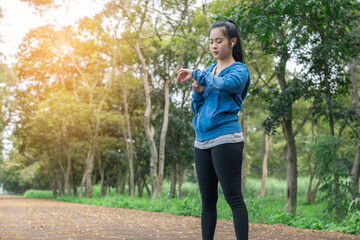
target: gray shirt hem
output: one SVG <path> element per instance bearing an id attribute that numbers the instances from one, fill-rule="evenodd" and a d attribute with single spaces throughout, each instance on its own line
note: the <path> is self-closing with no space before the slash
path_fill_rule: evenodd
<path id="1" fill-rule="evenodd" d="M 193 146 L 199 149 L 206 149 L 211 148 L 217 146 L 221 144 L 232 143 L 238 143 L 244 141 L 243 132 L 235 132 L 237 133 L 232 133 L 223 135 L 215 138 L 199 142 L 200 141 L 195 141 Z"/>

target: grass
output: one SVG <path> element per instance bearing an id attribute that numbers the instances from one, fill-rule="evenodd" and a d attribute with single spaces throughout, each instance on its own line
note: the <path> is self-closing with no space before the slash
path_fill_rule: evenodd
<path id="1" fill-rule="evenodd" d="M 297 210 L 295 215 L 288 214 L 284 208 L 285 204 L 286 181 L 281 179 L 269 178 L 267 188 L 266 196 L 263 200 L 259 198 L 261 179 L 247 178 L 245 188 L 245 199 L 249 215 L 250 222 L 271 224 L 282 223 L 295 227 L 333 231 L 337 231 L 356 234 L 360 234 L 360 211 L 353 208 L 353 210 L 338 224 L 333 220 L 333 216 L 329 216 L 325 211 L 327 203 L 318 201 L 311 205 L 306 202 L 306 193 L 308 185 L 308 178 L 299 178 L 298 183 Z M 156 199 L 152 201 L 150 197 L 146 195 L 140 198 L 136 195 L 134 198 L 130 198 L 127 194 L 123 195 L 115 196 L 115 194 L 111 196 L 101 197 L 100 192 L 100 186 L 96 185 L 93 188 L 93 198 L 80 198 L 76 196 L 61 196 L 56 198 L 56 200 L 70 202 L 95 205 L 142 210 L 148 211 L 163 212 L 177 215 L 194 216 L 199 217 L 201 212 L 201 201 L 197 183 L 188 182 L 184 183 L 182 188 L 183 196 L 182 200 L 176 199 L 170 199 L 169 194 L 170 184 L 165 182 L 163 188 L 163 194 Z M 232 215 L 231 210 L 223 196 L 219 187 L 219 198 L 217 206 L 219 219 L 232 220 Z M 33 197 L 49 199 L 53 199 L 51 191 L 28 190 L 24 195 L 26 197 Z M 116 189 L 111 189 L 113 194 Z"/>

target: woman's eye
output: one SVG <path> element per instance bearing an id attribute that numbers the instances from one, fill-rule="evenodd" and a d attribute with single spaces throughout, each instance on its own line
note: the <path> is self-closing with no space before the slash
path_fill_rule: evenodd
<path id="1" fill-rule="evenodd" d="M 211 41 L 210 40 L 210 45 L 214 44 L 216 42 L 218 44 L 221 44 L 223 42 L 221 41 L 215 41 L 215 42 Z"/>

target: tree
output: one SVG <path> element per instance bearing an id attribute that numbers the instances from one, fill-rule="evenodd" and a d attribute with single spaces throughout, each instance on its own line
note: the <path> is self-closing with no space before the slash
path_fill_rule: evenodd
<path id="1" fill-rule="evenodd" d="M 19 61 L 18 66 L 20 79 L 25 82 L 32 83 L 27 85 L 27 92 L 36 91 L 34 99 L 39 102 L 55 92 L 59 89 L 64 89 L 74 95 L 75 101 L 86 104 L 87 118 L 81 119 L 79 124 L 82 140 L 88 143 L 88 151 L 86 157 L 84 173 L 80 189 L 87 183 L 87 196 L 90 197 L 92 193 L 91 175 L 93 170 L 94 160 L 101 121 L 107 121 L 101 117 L 105 108 L 104 104 L 113 80 L 113 76 L 111 73 L 114 69 L 105 54 L 112 53 L 113 49 L 108 49 L 108 38 L 105 32 L 100 26 L 98 19 L 92 20 L 85 18 L 80 23 L 78 29 L 72 29 L 66 26 L 64 29 L 56 31 L 50 26 L 40 27 L 31 31 L 23 43 L 21 47 L 24 51 L 19 53 Z M 24 118 L 31 118 L 31 114 L 26 113 Z M 32 45 L 31 41 L 38 42 Z M 37 102 L 34 102 L 36 107 Z"/>
<path id="2" fill-rule="evenodd" d="M 261 44 L 265 52 L 276 55 L 279 59 L 275 67 L 277 77 L 281 91 L 284 92 L 289 87 L 285 77 L 286 75 L 286 65 L 290 57 L 287 44 L 287 28 L 285 22 L 285 16 L 280 14 L 271 14 L 271 11 L 280 12 L 279 6 L 275 4 L 269 5 L 267 1 L 263 1 L 249 7 L 249 11 L 246 17 L 242 18 L 240 25 L 244 28 L 245 37 L 253 34 Z M 292 110 L 291 105 L 293 100 L 284 105 L 281 114 L 277 116 L 280 121 L 283 128 L 284 136 L 286 140 L 286 144 L 284 148 L 284 154 L 287 177 L 287 194 L 286 207 L 289 212 L 295 212 L 296 207 L 297 185 L 297 164 L 295 138 L 292 123 Z M 239 23 L 241 17 L 238 13 L 237 18 Z M 271 8 L 275 6 L 275 10 Z M 245 9 L 241 12 L 245 13 Z"/>
<path id="3" fill-rule="evenodd" d="M 154 139 L 155 130 L 151 123 L 151 102 L 149 80 L 148 66 L 144 57 L 144 55 L 140 47 L 140 43 L 142 39 L 142 35 L 144 30 L 144 25 L 148 23 L 149 15 L 149 8 L 150 0 L 143 1 L 138 1 L 137 3 L 125 2 L 120 2 L 119 6 L 116 2 L 109 3 L 108 7 L 116 9 L 121 11 L 121 18 L 126 19 L 125 26 L 127 26 L 127 31 L 124 35 L 129 35 L 132 37 L 127 38 L 128 43 L 134 50 L 140 62 L 143 83 L 146 103 L 146 108 L 144 114 L 144 127 L 149 146 L 150 154 L 151 152 L 150 163 L 150 176 L 152 188 L 152 199 L 156 198 L 159 190 L 158 177 L 157 171 L 158 157 L 158 153 Z M 133 12 L 131 15 L 127 13 L 130 8 Z"/>
<path id="4" fill-rule="evenodd" d="M 287 142 L 284 151 L 287 174 L 287 211 L 294 212 L 296 208 L 296 192 L 297 164 L 295 137 L 297 130 L 293 129 L 292 103 L 301 98 L 308 99 L 321 91 L 325 92 L 325 98 L 314 97 L 314 109 L 319 99 L 326 99 L 331 132 L 333 135 L 334 125 L 333 106 L 331 99 L 329 77 L 341 76 L 341 69 L 325 64 L 342 63 L 338 56 L 347 56 L 350 49 L 346 43 L 356 39 L 347 33 L 345 26 L 351 27 L 353 23 L 352 17 L 350 17 L 349 10 L 357 7 L 349 1 L 345 3 L 340 1 L 320 2 L 294 2 L 274 1 L 270 2 L 265 0 L 247 6 L 239 5 L 240 11 L 231 15 L 240 20 L 246 36 L 255 36 L 260 43 L 265 52 L 276 54 L 278 58 L 277 64 L 275 68 L 281 91 L 278 96 L 274 95 L 274 103 L 270 106 L 271 114 L 266 122 L 267 126 L 275 126 L 282 125 L 285 138 Z M 286 65 L 291 57 L 306 66 L 308 71 L 292 81 L 286 80 Z M 316 80 L 322 82 L 320 89 L 315 83 L 314 76 L 321 76 L 325 78 Z M 325 34 L 318 22 L 322 22 L 321 26 L 327 26 Z M 342 86 L 343 78 L 334 78 Z M 334 50 L 342 52 L 338 55 L 330 54 Z M 241 13 L 247 13 L 246 17 L 241 18 Z M 344 11 L 335 12 L 341 6 Z M 341 93 L 343 88 L 339 88 L 337 92 Z M 337 71 L 338 75 L 329 72 Z M 333 46 L 331 51 L 327 47 Z M 306 121 L 309 114 L 303 119 Z M 304 120 L 299 126 L 303 126 Z M 331 32 L 332 36 L 326 35 Z M 337 23 L 333 24 L 335 18 Z M 309 112 L 313 111 L 309 108 Z"/>
<path id="5" fill-rule="evenodd" d="M 351 172 L 351 199 L 354 201 L 359 194 L 359 186 L 360 164 L 360 137 L 359 139 L 360 133 L 360 126 L 358 126 L 356 130 L 357 135 L 356 142 L 356 151 L 355 155 L 354 162 Z M 359 119 L 360 116 L 360 112 L 358 94 L 357 73 L 356 68 L 357 70 L 357 63 L 356 58 L 352 58 L 350 62 L 349 67 L 350 78 L 352 86 L 351 90 L 352 106 L 353 110 L 356 114 Z"/>
<path id="6" fill-rule="evenodd" d="M 307 159 L 309 174 L 310 172 L 310 180 L 307 192 L 307 202 L 312 205 L 315 201 L 316 195 L 319 187 L 321 183 L 323 177 L 319 171 L 318 169 L 320 165 L 319 161 L 315 161 L 314 165 L 312 168 L 311 159 L 313 158 L 313 154 L 310 152 Z M 315 126 L 317 121 L 313 120 L 312 119 L 311 126 L 311 131 L 312 135 L 311 142 L 310 144 L 314 144 L 314 140 L 320 137 L 315 132 Z M 313 182 L 315 178 L 316 177 L 317 177 L 317 181 L 315 185 L 313 189 Z"/>
<path id="7" fill-rule="evenodd" d="M 243 43 L 247 53 L 245 57 L 247 66 L 252 74 L 251 77 L 251 87 L 245 103 L 244 102 L 243 116 L 246 114 L 248 118 L 254 117 L 262 121 L 266 120 L 266 116 L 261 116 L 257 110 L 258 109 L 265 109 L 271 102 L 266 91 L 269 88 L 276 85 L 275 72 L 272 66 L 274 65 L 273 56 L 267 54 L 261 51 L 259 44 L 255 40 L 249 40 Z M 268 172 L 267 169 L 267 162 L 270 144 L 273 138 L 273 134 L 269 136 L 266 132 L 263 136 L 264 148 L 262 167 L 262 181 L 260 193 L 260 197 L 264 198 L 266 189 Z M 245 176 L 246 166 L 244 163 L 243 171 Z M 251 139 L 251 133 L 249 133 L 249 137 Z M 249 158 L 247 162 L 251 162 Z M 257 128 L 263 128 L 262 126 Z M 244 185 L 243 181 L 241 185 Z"/>
<path id="8" fill-rule="evenodd" d="M 79 125 L 77 124 L 77 120 L 82 118 L 81 113 L 86 106 L 80 104 L 75 100 L 75 96 L 64 91 L 59 91 L 40 103 L 36 112 L 28 124 L 23 127 L 28 128 L 35 132 L 35 134 L 27 134 L 28 141 L 30 148 L 34 143 L 36 149 L 42 149 L 46 156 L 56 156 L 54 160 L 56 161 L 64 177 L 64 187 L 68 192 L 68 196 L 72 195 L 72 191 L 70 181 L 70 177 L 72 169 L 73 138 L 79 130 Z M 30 139 L 32 135 L 35 139 Z"/>
<path id="9" fill-rule="evenodd" d="M 141 1 L 136 4 L 128 2 L 115 3 L 115 2 L 109 3 L 108 8 L 118 9 L 127 27 L 123 37 L 134 50 L 140 62 L 146 105 L 144 115 L 144 126 L 150 152 L 150 176 L 152 188 L 152 197 L 154 198 L 161 192 L 165 166 L 165 150 L 170 101 L 170 84 L 176 76 L 176 69 L 180 68 L 181 64 L 189 60 L 195 53 L 190 54 L 185 60 L 186 51 L 191 47 L 186 47 L 184 52 L 184 46 L 195 38 L 191 34 L 192 29 L 189 9 L 190 1 L 181 1 L 179 5 L 168 2 L 160 7 L 156 7 L 159 2 L 155 1 Z M 163 100 L 163 115 L 159 143 L 157 149 L 156 139 L 157 127 L 152 121 L 157 115 L 160 109 L 154 109 L 152 96 L 156 93 L 154 86 L 154 81 L 162 85 L 164 97 Z M 150 48 L 143 48 L 146 43 L 153 46 Z M 151 56 L 158 56 L 157 60 L 151 59 Z M 199 58 L 194 59 L 200 62 L 204 54 Z M 163 19 L 154 15 L 161 15 L 166 17 Z M 174 15 L 174 8 L 176 13 L 181 13 L 178 15 Z M 172 35 L 168 34 L 169 31 L 173 31 Z M 191 39 L 186 42 L 182 39 Z M 135 14 L 128 14 L 132 12 Z"/>
<path id="10" fill-rule="evenodd" d="M 308 41 L 314 45 L 311 52 L 312 58 L 305 60 L 305 57 L 300 57 L 302 63 L 307 62 L 309 67 L 309 71 L 316 79 L 320 81 L 320 84 L 315 84 L 317 92 L 316 100 L 314 98 L 314 107 L 321 111 L 317 112 L 325 115 L 329 120 L 330 137 L 335 138 L 335 125 L 337 119 L 341 120 L 349 118 L 349 112 L 344 111 L 343 103 L 337 100 L 341 96 L 348 94 L 348 85 L 344 76 L 344 68 L 347 64 L 354 50 L 355 53 L 358 49 L 359 37 L 352 34 L 348 30 L 354 28 L 358 21 L 353 14 L 355 9 L 359 9 L 360 4 L 352 1 L 330 1 L 328 2 L 320 2 L 317 4 L 310 2 L 303 2 L 296 8 L 305 10 L 301 14 L 295 15 L 296 10 L 288 8 L 288 12 L 293 16 L 292 21 L 298 24 L 302 22 L 307 26 L 308 34 L 315 37 L 313 40 Z M 340 199 L 342 171 L 341 163 L 344 159 L 343 157 L 339 158 L 334 156 L 334 166 L 339 169 L 333 169 L 333 176 L 335 207 L 338 222 L 341 218 L 341 204 Z M 302 47 L 298 45 L 298 49 L 302 49 Z M 326 102 L 325 106 L 321 103 Z M 323 111 L 318 108 L 321 106 Z"/>

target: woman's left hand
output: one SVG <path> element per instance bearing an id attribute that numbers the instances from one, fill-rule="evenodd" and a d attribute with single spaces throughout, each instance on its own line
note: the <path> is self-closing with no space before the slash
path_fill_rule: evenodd
<path id="1" fill-rule="evenodd" d="M 191 69 L 181 69 L 176 73 L 178 74 L 177 79 L 178 82 L 181 81 L 181 83 L 185 82 L 192 79 L 192 74 L 193 70 Z"/>

